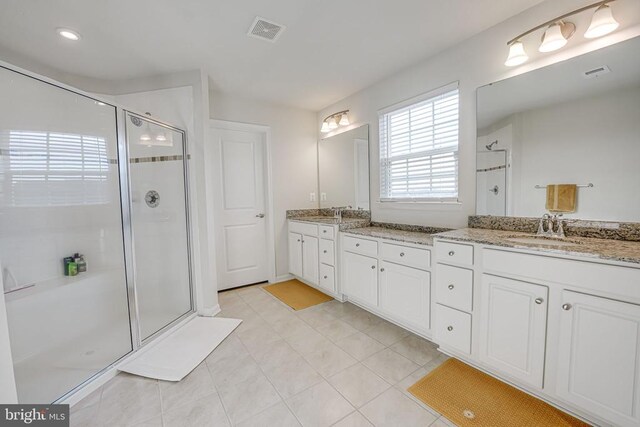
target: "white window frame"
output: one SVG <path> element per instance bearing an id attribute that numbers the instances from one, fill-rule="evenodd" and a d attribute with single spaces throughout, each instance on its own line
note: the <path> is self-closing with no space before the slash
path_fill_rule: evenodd
<path id="1" fill-rule="evenodd" d="M 380 155 L 379 162 L 380 171 L 379 194 L 379 202 L 384 203 L 444 203 L 459 204 L 459 159 L 460 105 L 459 82 L 457 81 L 429 92 L 382 109 L 378 111 L 379 121 L 379 150 Z M 458 139 L 455 150 L 445 149 L 428 150 L 424 152 L 433 155 L 440 153 L 452 153 L 456 158 L 455 184 L 456 190 L 456 195 L 449 197 L 387 197 L 383 193 L 383 185 L 387 171 L 388 158 L 383 157 L 384 150 L 382 146 L 383 142 L 388 141 L 388 136 L 384 136 L 380 133 L 390 130 L 388 126 L 383 126 L 382 121 L 387 119 L 388 115 L 392 113 L 407 109 L 444 94 L 457 90 L 458 92 Z M 402 157 L 414 157 L 406 155 Z"/>

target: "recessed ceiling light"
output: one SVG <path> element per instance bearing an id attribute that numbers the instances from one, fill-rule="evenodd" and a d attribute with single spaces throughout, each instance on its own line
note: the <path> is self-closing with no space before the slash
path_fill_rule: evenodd
<path id="1" fill-rule="evenodd" d="M 81 38 L 79 33 L 70 29 L 66 28 L 57 28 L 57 33 L 61 36 L 65 38 L 73 41 L 77 41 Z"/>

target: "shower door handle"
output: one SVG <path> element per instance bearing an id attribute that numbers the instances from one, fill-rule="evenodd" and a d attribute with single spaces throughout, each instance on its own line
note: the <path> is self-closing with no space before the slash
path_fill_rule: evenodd
<path id="1" fill-rule="evenodd" d="M 265 214 L 263 213 L 259 213 L 261 214 L 257 214 L 256 217 L 259 218 L 264 218 L 265 216 Z"/>

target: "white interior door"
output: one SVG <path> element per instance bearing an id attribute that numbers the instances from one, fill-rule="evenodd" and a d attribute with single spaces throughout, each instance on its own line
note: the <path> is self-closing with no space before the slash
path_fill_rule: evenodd
<path id="1" fill-rule="evenodd" d="M 218 290 L 227 289 L 268 280 L 267 226 L 265 204 L 265 166 L 264 134 L 260 132 L 219 129 L 213 129 L 211 134 L 213 146 L 211 163 L 214 168 L 214 193 L 215 233 L 218 280 Z"/>

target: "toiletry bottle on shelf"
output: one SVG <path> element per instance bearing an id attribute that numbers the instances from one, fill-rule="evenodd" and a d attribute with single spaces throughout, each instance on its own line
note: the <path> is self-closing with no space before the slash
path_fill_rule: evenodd
<path id="1" fill-rule="evenodd" d="M 67 276 L 69 276 L 69 264 L 75 261 L 73 257 L 65 257 L 63 260 L 64 271 L 64 275 Z"/>
<path id="2" fill-rule="evenodd" d="M 86 272 L 87 270 L 87 264 L 84 258 L 84 255 L 80 254 L 78 258 L 75 259 L 75 261 L 77 265 L 78 273 Z"/>
<path id="3" fill-rule="evenodd" d="M 70 276 L 76 276 L 78 273 L 77 265 L 75 261 L 70 261 L 67 265 L 67 275 Z"/>

